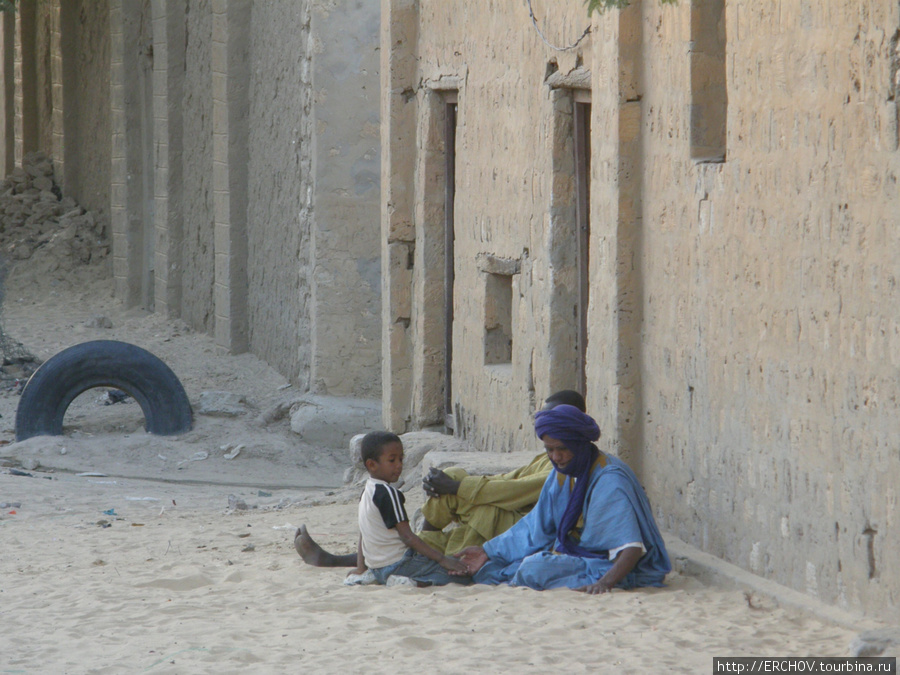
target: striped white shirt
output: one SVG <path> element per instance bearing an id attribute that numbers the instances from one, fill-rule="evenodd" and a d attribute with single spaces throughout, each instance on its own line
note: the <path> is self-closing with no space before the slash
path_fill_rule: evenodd
<path id="1" fill-rule="evenodd" d="M 358 517 L 364 559 L 367 568 L 376 569 L 398 562 L 404 555 L 408 549 L 401 539 L 396 528 L 397 523 L 409 520 L 404 506 L 405 497 L 400 491 L 383 481 L 369 477 L 367 481 L 359 504 Z"/>

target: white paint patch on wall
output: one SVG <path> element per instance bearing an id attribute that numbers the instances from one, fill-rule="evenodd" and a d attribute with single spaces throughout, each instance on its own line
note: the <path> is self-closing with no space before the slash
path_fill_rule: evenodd
<path id="1" fill-rule="evenodd" d="M 806 592 L 811 595 L 818 596 L 817 566 L 812 561 L 807 561 L 806 566 Z"/>

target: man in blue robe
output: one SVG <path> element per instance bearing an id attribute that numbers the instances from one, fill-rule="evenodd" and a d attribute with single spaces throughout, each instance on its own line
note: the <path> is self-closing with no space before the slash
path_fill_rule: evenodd
<path id="1" fill-rule="evenodd" d="M 566 587 L 594 594 L 607 592 L 612 589 L 662 585 L 671 565 L 645 493 L 632 470 L 621 460 L 604 454 L 592 443 L 600 437 L 599 427 L 591 417 L 571 406 L 564 405 L 535 414 L 535 430 L 542 440 L 554 468 L 545 483 L 536 506 L 509 530 L 479 546 L 466 548 L 460 556 L 477 583 L 525 586 L 538 590 Z"/>

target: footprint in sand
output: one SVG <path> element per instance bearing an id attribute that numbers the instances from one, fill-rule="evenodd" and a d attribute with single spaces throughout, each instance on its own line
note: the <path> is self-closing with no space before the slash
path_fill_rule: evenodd
<path id="1" fill-rule="evenodd" d="M 400 640 L 400 642 L 404 647 L 423 651 L 435 649 L 438 644 L 437 642 L 428 638 L 409 636 L 411 637 L 406 637 Z"/>
<path id="2" fill-rule="evenodd" d="M 213 581 L 203 574 L 197 574 L 175 579 L 160 579 L 141 584 L 135 585 L 138 587 L 150 587 L 161 588 L 174 591 L 188 591 L 207 586 L 213 585 Z"/>

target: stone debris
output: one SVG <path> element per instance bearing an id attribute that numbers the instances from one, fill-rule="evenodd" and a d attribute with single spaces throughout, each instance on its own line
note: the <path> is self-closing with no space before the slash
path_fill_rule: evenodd
<path id="1" fill-rule="evenodd" d="M 18 357 L 4 357 L 0 369 L 0 390 L 7 391 L 11 391 L 16 394 L 20 394 L 31 375 L 38 367 L 42 363 L 40 359 L 32 356 L 20 356 Z M 1 350 L 5 353 L 5 349 Z"/>
<path id="2" fill-rule="evenodd" d="M 357 434 L 380 429 L 382 425 L 381 402 L 365 399 L 336 397 L 307 394 L 294 400 L 290 409 L 291 429 L 307 443 L 320 447 L 340 450 L 346 448 L 352 437 Z"/>
<path id="3" fill-rule="evenodd" d="M 365 435 L 360 433 L 355 435 L 350 439 L 349 446 L 349 457 L 350 465 L 345 471 L 343 477 L 344 484 L 356 484 L 364 481 L 367 477 L 368 473 L 361 459 L 361 442 Z"/>
<path id="4" fill-rule="evenodd" d="M 21 261 L 30 259 L 38 249 L 44 248 L 52 250 L 56 267 L 61 270 L 69 269 L 105 258 L 109 253 L 108 235 L 103 224 L 90 212 L 84 210 L 70 197 L 64 197 L 54 180 L 52 160 L 42 153 L 31 153 L 25 156 L 21 167 L 16 167 L 10 175 L 0 182 L 0 253 L 8 259 Z"/>
<path id="5" fill-rule="evenodd" d="M 113 389 L 107 391 L 104 397 L 101 397 L 102 404 L 107 406 L 121 403 L 128 402 L 131 397 L 128 393 L 117 389 Z"/>
<path id="6" fill-rule="evenodd" d="M 228 505 L 227 507 L 229 511 L 240 511 L 247 510 L 250 508 L 244 500 L 232 494 L 228 496 Z"/>
<path id="7" fill-rule="evenodd" d="M 224 451 L 223 458 L 229 460 L 236 458 L 240 453 L 245 446 L 244 444 L 238 444 L 236 445 L 230 444 L 219 447 Z"/>
<path id="8" fill-rule="evenodd" d="M 266 426 L 282 420 L 289 415 L 292 407 L 296 401 L 292 399 L 278 401 L 267 408 L 256 418 L 255 423 L 259 426 Z"/>
<path id="9" fill-rule="evenodd" d="M 109 239 L 103 220 L 82 208 L 70 197 L 64 197 L 54 180 L 52 160 L 43 153 L 29 153 L 12 173 L 0 182 L 0 301 L 3 294 L 3 281 L 14 266 L 27 285 L 58 284 L 76 270 L 97 269 L 108 257 L 110 249 Z M 24 346 L 5 334 L 0 321 L 0 353 L 3 359 L 0 369 L 0 389 L 19 393 L 21 389 L 17 381 L 28 378 L 41 363 Z"/>
<path id="10" fill-rule="evenodd" d="M 85 324 L 87 327 L 101 329 L 111 329 L 113 326 L 112 322 L 109 317 L 102 315 L 98 315 L 93 317 Z"/>
<path id="11" fill-rule="evenodd" d="M 235 417 L 247 413 L 246 399 L 243 395 L 222 391 L 203 391 L 199 397 L 199 402 L 195 409 L 198 414 L 210 416 L 231 417 Z"/>

